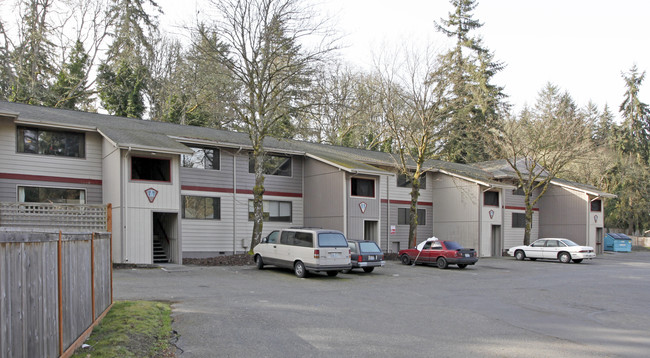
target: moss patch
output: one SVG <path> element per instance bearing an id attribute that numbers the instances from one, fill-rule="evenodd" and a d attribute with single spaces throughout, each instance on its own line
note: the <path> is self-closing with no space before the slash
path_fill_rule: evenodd
<path id="1" fill-rule="evenodd" d="M 171 323 L 171 309 L 168 303 L 145 301 L 118 301 L 95 329 L 85 343 L 91 346 L 87 348 L 79 348 L 72 357 L 78 358 L 93 357 L 175 357 L 173 348 L 169 342 L 172 334 Z"/>

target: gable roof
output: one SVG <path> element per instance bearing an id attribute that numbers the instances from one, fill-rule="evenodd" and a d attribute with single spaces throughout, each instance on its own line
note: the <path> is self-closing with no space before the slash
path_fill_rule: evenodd
<path id="1" fill-rule="evenodd" d="M 189 154 L 193 151 L 185 143 L 210 145 L 243 149 L 253 149 L 248 134 L 217 129 L 122 117 L 102 114 L 0 101 L 0 117 L 12 117 L 17 124 L 40 126 L 49 126 L 84 131 L 96 131 L 119 148 L 177 154 Z M 394 175 L 395 170 L 399 165 L 399 158 L 394 154 L 369 150 L 295 140 L 266 137 L 264 144 L 266 152 L 273 152 L 306 156 L 351 173 L 378 175 Z M 427 171 L 438 172 L 456 177 L 488 187 L 507 188 L 516 187 L 501 180 L 515 177 L 514 172 L 506 160 L 500 160 L 469 164 L 452 163 L 438 160 L 428 160 L 423 164 Z M 600 193 L 599 196 L 608 197 L 613 196 L 587 185 L 554 179 L 553 183 L 569 187 L 589 193 Z"/>

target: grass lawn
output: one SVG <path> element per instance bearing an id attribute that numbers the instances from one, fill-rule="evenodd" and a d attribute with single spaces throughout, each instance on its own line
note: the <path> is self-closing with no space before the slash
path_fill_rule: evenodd
<path id="1" fill-rule="evenodd" d="M 94 357 L 175 357 L 173 346 L 169 342 L 172 333 L 171 322 L 171 309 L 168 303 L 145 301 L 116 301 L 109 312 L 94 330 L 85 344 L 91 345 L 89 348 L 79 348 L 73 356 L 77 358 Z"/>

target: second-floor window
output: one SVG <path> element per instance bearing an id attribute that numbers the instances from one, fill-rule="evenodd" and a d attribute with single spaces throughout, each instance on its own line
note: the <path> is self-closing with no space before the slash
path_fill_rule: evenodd
<path id="1" fill-rule="evenodd" d="M 76 132 L 51 130 L 47 129 L 28 127 L 17 127 L 17 152 L 22 153 L 31 153 L 35 154 L 59 156 L 85 158 L 85 137 L 84 133 Z"/>
<path id="2" fill-rule="evenodd" d="M 369 197 L 374 198 L 375 196 L 375 182 L 373 179 L 355 178 L 351 178 L 351 196 Z"/>
<path id="3" fill-rule="evenodd" d="M 181 158 L 181 163 L 182 167 L 191 168 L 209 169 L 220 170 L 220 153 L 219 149 L 213 148 L 202 148 L 192 147 L 191 149 L 195 152 L 190 155 L 183 154 Z"/>
<path id="4" fill-rule="evenodd" d="M 499 204 L 499 193 L 497 192 L 491 191 L 487 191 L 485 192 L 484 193 L 484 205 L 491 206 L 498 206 Z"/>
<path id="5" fill-rule="evenodd" d="M 272 155 L 267 155 L 264 157 L 263 174 L 267 175 L 288 176 L 288 177 L 292 176 L 292 159 L 290 156 Z M 254 158 L 251 153 L 249 157 L 249 173 L 255 173 L 255 162 Z"/>
<path id="6" fill-rule="evenodd" d="M 602 201 L 599 199 L 595 200 L 593 200 L 590 205 L 591 207 L 591 211 L 598 212 L 600 212 L 602 209 Z"/>
<path id="7" fill-rule="evenodd" d="M 158 181 L 169 182 L 171 181 L 171 174 L 170 159 L 164 159 L 141 157 L 131 157 L 131 179 L 136 180 Z"/>
<path id="8" fill-rule="evenodd" d="M 397 178 L 397 185 L 398 187 L 402 187 L 411 188 L 412 187 L 410 179 L 404 174 L 399 174 Z M 424 174 L 419 178 L 420 184 L 420 189 L 426 189 L 426 174 Z"/>

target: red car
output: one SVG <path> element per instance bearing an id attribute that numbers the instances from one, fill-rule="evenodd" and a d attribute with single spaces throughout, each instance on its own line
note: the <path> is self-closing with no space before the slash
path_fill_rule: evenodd
<path id="1" fill-rule="evenodd" d="M 466 249 L 456 242 L 452 241 L 442 241 L 435 239 L 428 239 L 428 240 L 411 249 L 400 250 L 398 255 L 402 263 L 406 265 L 418 263 L 427 264 L 436 264 L 439 268 L 444 269 L 450 264 L 456 264 L 461 270 L 470 265 L 474 265 L 478 260 L 477 252 L 473 249 Z"/>

